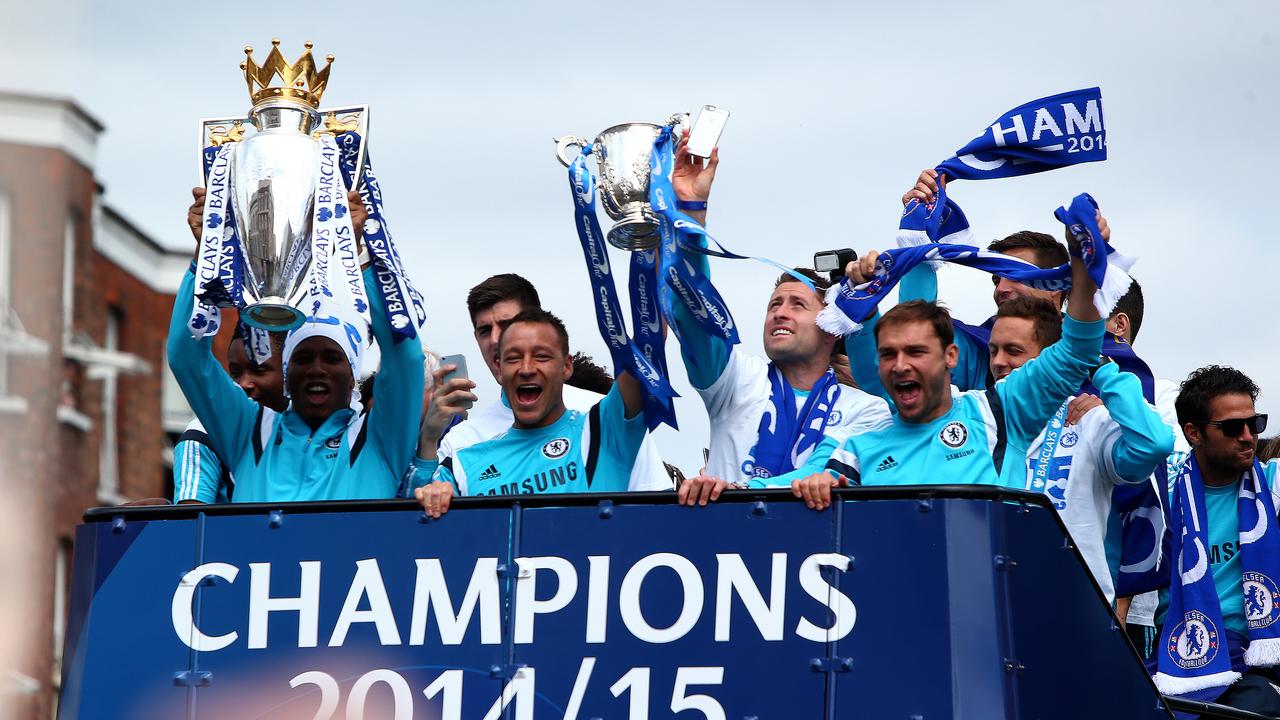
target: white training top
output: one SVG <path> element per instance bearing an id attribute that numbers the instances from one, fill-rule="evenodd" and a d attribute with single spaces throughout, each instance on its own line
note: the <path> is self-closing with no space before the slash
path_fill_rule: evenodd
<path id="1" fill-rule="evenodd" d="M 734 348 L 729 354 L 725 369 L 709 387 L 698 390 L 708 411 L 710 426 L 709 456 L 706 470 L 709 475 L 735 483 L 745 484 L 756 478 L 750 461 L 757 439 L 761 418 L 770 406 L 771 387 L 767 361 Z M 888 406 L 883 399 L 854 388 L 843 385 L 828 419 L 826 436 L 842 441 L 854 432 L 872 429 L 893 421 Z M 812 452 L 812 448 L 797 457 L 797 466 L 802 465 Z"/>

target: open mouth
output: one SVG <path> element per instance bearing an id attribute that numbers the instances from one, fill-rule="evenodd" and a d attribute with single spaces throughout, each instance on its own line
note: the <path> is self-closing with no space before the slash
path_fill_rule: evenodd
<path id="1" fill-rule="evenodd" d="M 780 327 L 774 329 L 770 334 L 771 337 L 787 337 L 795 335 L 790 329 Z"/>
<path id="2" fill-rule="evenodd" d="M 516 389 L 516 400 L 519 405 L 528 406 L 536 403 L 543 393 L 543 388 L 536 384 L 519 384 Z"/>
<path id="3" fill-rule="evenodd" d="M 314 404 L 321 404 L 328 400 L 331 393 L 329 386 L 325 383 L 313 382 L 304 385 L 304 394 L 308 402 Z"/>
<path id="4" fill-rule="evenodd" d="M 922 389 L 920 384 L 915 381 L 900 381 L 893 384 L 894 395 L 899 403 L 909 405 L 913 404 L 920 399 Z"/>

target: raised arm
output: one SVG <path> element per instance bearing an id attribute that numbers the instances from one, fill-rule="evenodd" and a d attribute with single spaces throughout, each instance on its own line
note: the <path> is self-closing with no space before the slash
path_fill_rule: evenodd
<path id="1" fill-rule="evenodd" d="M 715 383 L 727 367 L 730 351 L 718 340 L 707 334 L 699 325 L 682 303 L 672 302 L 675 329 L 684 363 L 691 383 L 696 389 L 706 389 Z M 705 161 L 687 152 L 687 134 L 677 147 L 672 178 L 673 188 L 679 202 L 707 202 L 718 164 L 718 149 L 713 150 L 711 159 Z M 710 269 L 707 257 L 696 253 L 682 254 L 678 260 L 690 263 L 695 273 L 710 278 Z M 705 224 L 706 210 L 686 210 L 685 213 L 699 222 Z M 664 286 L 662 292 L 674 292 Z M 706 242 L 700 237 L 699 242 Z"/>
<path id="2" fill-rule="evenodd" d="M 1116 479 L 1122 482 L 1136 484 L 1146 482 L 1150 475 L 1172 452 L 1174 440 L 1171 428 L 1164 423 L 1159 413 L 1145 401 L 1140 380 L 1133 374 L 1120 371 L 1115 363 L 1108 363 L 1094 372 L 1093 383 L 1099 390 L 1103 404 L 1119 429 L 1119 437 L 1111 448 L 1111 462 L 1106 464 L 1114 468 Z"/>
<path id="3" fill-rule="evenodd" d="M 195 279 L 193 266 L 184 276 L 177 293 L 167 341 L 167 356 L 169 365 L 184 395 L 208 434 L 211 445 L 217 454 L 233 467 L 248 446 L 255 418 L 260 409 L 259 405 L 245 395 L 215 358 L 212 351 L 213 334 L 198 340 L 192 337 L 187 326 L 194 304 L 193 295 Z"/>
<path id="4" fill-rule="evenodd" d="M 421 417 L 424 386 L 423 368 L 424 358 L 420 340 L 416 337 L 394 342 L 389 322 L 386 317 L 374 270 L 371 266 L 364 271 L 364 282 L 369 300 L 372 331 L 382 353 L 378 379 L 374 386 L 374 402 L 368 422 L 386 463 L 393 469 L 407 468 L 414 457 Z"/>
<path id="5" fill-rule="evenodd" d="M 1079 255 L 1078 242 L 1068 233 L 1068 244 L 1071 249 L 1072 287 L 1061 339 L 996 385 L 996 390 L 1004 404 L 1008 430 L 1023 440 L 1029 441 L 1036 436 L 1059 406 L 1078 389 L 1098 363 L 1105 326 L 1092 300 L 1096 287 Z M 1099 216 L 1099 225 L 1105 239 L 1109 237 L 1106 221 Z"/>

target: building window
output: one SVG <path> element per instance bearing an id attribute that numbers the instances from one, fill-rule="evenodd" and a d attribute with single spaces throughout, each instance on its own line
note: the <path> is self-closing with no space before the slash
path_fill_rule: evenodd
<path id="1" fill-rule="evenodd" d="M 51 686 L 53 690 L 53 717 L 57 718 L 57 706 L 60 700 L 63 653 L 65 641 L 68 610 L 69 584 L 72 549 L 72 541 L 68 538 L 59 538 L 56 550 L 54 570 L 54 585 L 53 594 Z"/>
<path id="2" fill-rule="evenodd" d="M 26 413 L 27 404 L 24 398 L 11 394 L 14 389 L 11 376 L 12 360 L 15 356 L 43 355 L 48 349 L 47 343 L 26 333 L 13 307 L 12 300 L 12 271 L 13 261 L 11 204 L 8 196 L 0 193 L 0 413 Z"/>
<path id="3" fill-rule="evenodd" d="M 99 501 L 108 504 L 117 504 L 122 500 L 119 490 L 117 412 L 118 384 L 118 374 L 115 370 L 102 373 L 101 416 L 101 428 L 99 462 Z M 119 336 L 122 317 L 118 308 L 111 307 L 107 310 L 105 333 L 103 348 L 107 353 L 116 353 L 119 349 Z"/>

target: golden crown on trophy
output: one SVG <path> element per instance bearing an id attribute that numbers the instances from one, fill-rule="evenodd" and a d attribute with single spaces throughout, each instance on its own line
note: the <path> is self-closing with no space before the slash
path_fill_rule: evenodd
<path id="1" fill-rule="evenodd" d="M 263 64 L 259 66 L 252 57 L 253 46 L 245 46 L 246 60 L 239 65 L 244 71 L 252 101 L 256 105 L 264 100 L 283 98 L 297 100 L 317 108 L 327 84 L 330 68 L 335 56 L 331 54 L 326 56 L 326 65 L 318 71 L 311 50 L 314 44 L 308 40 L 305 44 L 305 51 L 296 62 L 289 64 L 279 50 L 280 39 L 274 37 L 271 50 Z M 282 85 L 272 85 L 272 80 L 277 77 L 282 81 Z"/>

